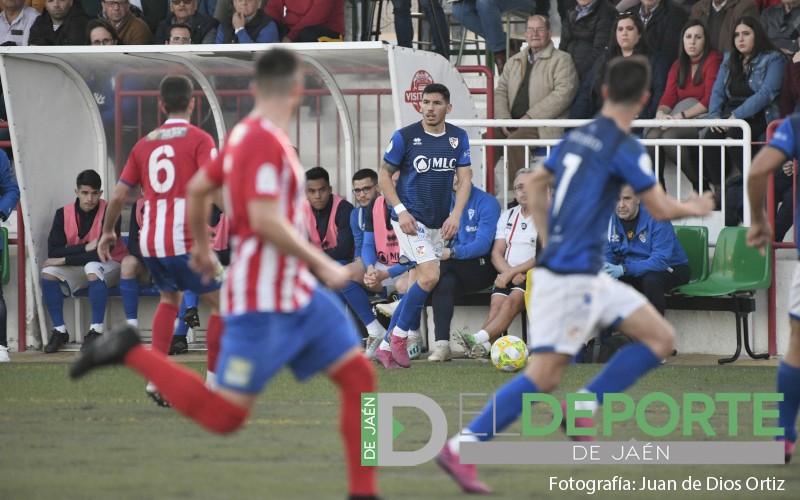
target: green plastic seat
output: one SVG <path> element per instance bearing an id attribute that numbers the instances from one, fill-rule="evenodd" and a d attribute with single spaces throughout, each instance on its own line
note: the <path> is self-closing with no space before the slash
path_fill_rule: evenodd
<path id="1" fill-rule="evenodd" d="M 2 272 L 0 276 L 0 281 L 3 285 L 8 284 L 10 280 L 8 236 L 8 229 L 5 227 L 0 227 L 0 237 L 2 240 L 0 251 L 0 264 L 2 267 Z"/>
<path id="2" fill-rule="evenodd" d="M 684 285 L 677 290 L 684 295 L 707 297 L 729 295 L 739 292 L 747 292 L 768 288 L 771 283 L 771 263 L 769 258 L 771 247 L 767 248 L 766 254 L 761 256 L 758 249 L 747 246 L 746 241 L 747 227 L 725 227 L 719 234 L 709 275 L 705 280 Z"/>
<path id="3" fill-rule="evenodd" d="M 701 226 L 675 226 L 674 230 L 681 246 L 688 258 L 691 272 L 689 284 L 705 280 L 709 274 L 708 256 L 709 252 L 709 243 L 708 228 Z"/>

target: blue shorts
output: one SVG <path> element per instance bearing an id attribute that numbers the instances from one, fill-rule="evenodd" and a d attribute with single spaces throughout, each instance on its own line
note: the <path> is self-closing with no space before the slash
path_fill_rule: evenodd
<path id="1" fill-rule="evenodd" d="M 217 365 L 217 383 L 221 387 L 246 394 L 258 394 L 274 375 L 287 364 L 297 379 L 302 381 L 327 368 L 360 343 L 356 327 L 344 312 L 341 302 L 328 290 L 318 286 L 307 306 L 292 313 L 256 312 L 225 316 L 225 331 L 221 341 L 221 350 Z"/>
<path id="2" fill-rule="evenodd" d="M 178 256 L 158 258 L 150 257 L 142 258 L 151 275 L 151 281 L 161 290 L 167 292 L 185 291 L 189 290 L 199 295 L 215 291 L 220 289 L 222 283 L 212 280 L 209 284 L 204 284 L 200 275 L 189 268 L 189 253 Z"/>

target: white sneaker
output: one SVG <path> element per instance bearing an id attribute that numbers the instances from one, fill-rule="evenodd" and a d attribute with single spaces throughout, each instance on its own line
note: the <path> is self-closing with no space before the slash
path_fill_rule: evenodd
<path id="1" fill-rule="evenodd" d="M 394 312 L 397 308 L 399 304 L 399 301 L 388 303 L 381 303 L 375 305 L 375 309 L 382 315 L 386 317 L 391 318 Z"/>
<path id="2" fill-rule="evenodd" d="M 435 347 L 433 351 L 428 357 L 428 361 L 439 362 L 450 361 L 452 356 L 450 348 L 448 344 L 440 344 Z"/>
<path id="3" fill-rule="evenodd" d="M 5 346 L 0 345 L 0 362 L 10 362 L 10 358 L 8 352 L 8 348 Z"/>
<path id="4" fill-rule="evenodd" d="M 375 352 L 384 338 L 384 334 L 376 337 L 368 336 L 366 341 L 365 350 L 365 357 L 370 360 L 374 358 Z"/>

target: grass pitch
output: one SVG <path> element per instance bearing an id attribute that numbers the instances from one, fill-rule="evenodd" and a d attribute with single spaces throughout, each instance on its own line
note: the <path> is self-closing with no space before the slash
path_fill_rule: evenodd
<path id="1" fill-rule="evenodd" d="M 67 355 L 62 362 L 42 363 L 14 362 L 0 366 L 0 499 L 221 499 L 346 498 L 345 472 L 338 429 L 338 399 L 335 386 L 322 376 L 300 385 L 286 371 L 274 380 L 262 396 L 247 426 L 227 438 L 209 434 L 173 411 L 155 407 L 145 395 L 141 377 L 123 368 L 104 369 L 74 383 L 67 377 Z M 565 466 L 480 466 L 481 478 L 495 489 L 495 498 L 673 498 L 677 495 L 695 498 L 798 498 L 800 494 L 800 463 L 787 466 L 693 466 L 671 465 L 625 466 L 595 465 Z M 485 364 L 474 362 L 418 363 L 410 370 L 378 371 L 380 392 L 418 392 L 430 396 L 445 410 L 451 435 L 459 428 L 459 393 L 491 393 L 510 377 Z M 651 391 L 664 391 L 679 399 L 684 392 L 774 392 L 775 367 L 666 365 L 649 375 L 628 392 L 636 400 Z M 437 499 L 463 497 L 456 485 L 431 462 L 411 468 L 382 468 L 378 476 L 383 498 Z M 551 476 L 561 479 L 609 479 L 616 475 L 640 482 L 643 475 L 652 480 L 676 480 L 680 489 L 670 492 L 622 492 L 550 491 Z M 409 409 L 396 414 L 406 429 L 395 444 L 398 449 L 417 449 L 426 442 L 430 427 L 423 413 Z M 706 483 L 708 477 L 740 482 L 741 490 L 682 491 L 679 484 L 690 476 Z M 562 387 L 570 391 L 581 387 L 599 370 L 599 366 L 575 365 L 568 370 Z M 747 477 L 785 482 L 782 491 L 746 490 Z M 748 412 L 740 412 L 740 436 L 695 439 L 753 440 Z M 622 427 L 613 440 L 648 439 L 632 425 Z M 726 429 L 727 414 L 719 411 L 714 421 L 716 429 Z M 470 398 L 465 409 L 479 410 L 485 399 Z M 655 423 L 667 415 L 656 406 L 649 415 Z M 204 372 L 205 363 L 189 362 L 191 368 Z M 664 439 L 687 440 L 677 433 Z M 519 421 L 510 431 L 520 431 Z"/>

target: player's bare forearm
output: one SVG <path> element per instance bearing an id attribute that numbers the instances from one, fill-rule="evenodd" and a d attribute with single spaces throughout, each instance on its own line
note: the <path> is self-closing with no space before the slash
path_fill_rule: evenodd
<path id="1" fill-rule="evenodd" d="M 457 168 L 458 182 L 458 187 L 456 191 L 456 198 L 453 209 L 451 213 L 456 214 L 459 219 L 465 208 L 470 196 L 472 185 L 472 169 L 468 166 Z"/>
<path id="2" fill-rule="evenodd" d="M 130 192 L 130 187 L 122 182 L 118 182 L 113 195 L 106 208 L 103 226 L 103 233 L 114 233 L 116 223 L 120 215 L 122 207 Z"/>
<path id="3" fill-rule="evenodd" d="M 312 271 L 328 266 L 336 262 L 326 254 L 315 247 L 298 233 L 290 221 L 280 214 L 277 200 L 259 199 L 250 202 L 247 207 L 250 225 L 259 237 L 264 241 L 275 247 L 280 253 L 296 257 L 309 265 Z"/>
<path id="4" fill-rule="evenodd" d="M 397 170 L 397 168 L 391 165 L 384 163 L 380 169 L 378 175 L 378 183 L 381 191 L 387 203 L 393 207 L 401 203 L 393 182 L 392 181 L 392 176 Z"/>
<path id="5" fill-rule="evenodd" d="M 751 214 L 751 220 L 762 223 L 766 221 L 765 199 L 768 183 L 769 175 L 774 171 L 783 165 L 787 158 L 779 149 L 770 146 L 766 146 L 760 151 L 753 160 L 748 177 L 748 196 L 750 204 Z"/>
<path id="6" fill-rule="evenodd" d="M 528 181 L 527 187 L 529 195 L 528 201 L 532 215 L 541 244 L 545 246 L 547 242 L 548 232 L 548 211 L 549 207 L 548 194 L 548 187 L 552 185 L 555 176 L 548 170 L 543 167 L 540 167 L 533 172 Z"/>
<path id="7" fill-rule="evenodd" d="M 497 272 L 501 273 L 511 268 L 508 263 L 505 259 L 505 251 L 507 246 L 505 240 L 501 239 L 496 239 L 492 249 L 491 256 L 491 261 Z"/>
<path id="8" fill-rule="evenodd" d="M 664 221 L 693 216 L 702 216 L 706 215 L 712 211 L 715 205 L 712 193 L 708 191 L 699 196 L 695 193 L 685 202 L 681 202 L 667 195 L 658 182 L 648 189 L 640 193 L 641 200 L 645 205 L 649 213 L 657 220 Z"/>
<path id="9" fill-rule="evenodd" d="M 204 254 L 209 252 L 210 245 L 207 230 L 207 222 L 210 218 L 211 211 L 212 197 L 214 193 L 219 191 L 219 186 L 210 179 L 203 170 L 199 170 L 190 181 L 187 187 L 187 212 L 190 231 L 192 235 L 194 248 L 193 252 L 202 253 Z"/>

